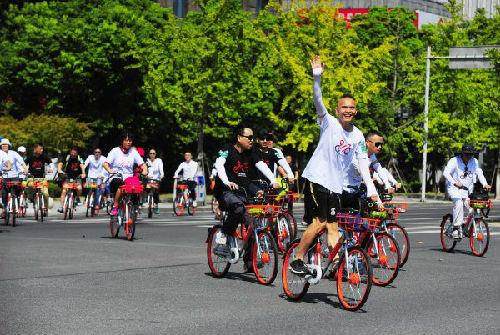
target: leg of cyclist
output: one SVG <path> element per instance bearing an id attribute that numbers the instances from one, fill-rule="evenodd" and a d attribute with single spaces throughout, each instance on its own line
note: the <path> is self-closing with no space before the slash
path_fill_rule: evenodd
<path id="1" fill-rule="evenodd" d="M 119 202 L 121 198 L 121 191 L 119 186 L 123 185 L 123 180 L 118 178 L 114 178 L 110 183 L 110 189 L 111 193 L 115 194 L 113 205 L 113 207 L 110 213 L 110 215 L 115 216 L 119 215 L 118 214 L 118 208 Z"/>
<path id="2" fill-rule="evenodd" d="M 195 181 L 194 181 L 188 180 L 190 181 L 187 181 L 188 186 L 191 198 L 192 198 L 193 202 L 193 206 L 196 207 L 197 207 L 196 196 L 196 185 L 197 185 Z"/>
<path id="3" fill-rule="evenodd" d="M 2 203 L 3 207 L 2 218 L 4 218 L 6 214 L 5 214 L 7 210 L 8 196 L 9 188 L 8 190 L 7 182 L 11 180 L 8 178 L 3 178 L 2 197 Z"/>
<path id="4" fill-rule="evenodd" d="M 62 190 L 60 200 L 60 208 L 59 206 L 58 211 L 59 213 L 63 213 L 63 210 L 65 198 L 67 193 L 67 189 L 64 182 L 63 182 L 62 186 Z"/>
<path id="5" fill-rule="evenodd" d="M 464 204 L 464 199 L 460 198 L 452 198 L 453 204 L 453 238 L 459 238 L 461 235 L 461 227 L 463 222 L 464 208 L 463 210 Z"/>
<path id="6" fill-rule="evenodd" d="M 96 181 L 97 186 L 95 194 L 94 201 L 93 205 L 96 210 L 100 209 L 99 208 L 100 203 L 100 199 L 102 198 L 104 191 L 101 186 L 103 182 L 101 178 L 98 178 Z"/>
<path id="7" fill-rule="evenodd" d="M 157 214 L 159 214 L 159 210 L 158 206 L 159 202 L 159 188 L 154 188 L 153 194 L 154 212 Z"/>
<path id="8" fill-rule="evenodd" d="M 231 191 L 224 191 L 222 195 L 223 200 L 225 207 L 228 212 L 227 218 L 224 222 L 221 234 L 217 237 L 216 242 L 219 244 L 226 244 L 227 240 L 227 236 L 231 236 L 237 228 L 240 223 L 244 220 L 245 210 L 245 202 L 246 200 L 243 195 L 238 194 Z"/>

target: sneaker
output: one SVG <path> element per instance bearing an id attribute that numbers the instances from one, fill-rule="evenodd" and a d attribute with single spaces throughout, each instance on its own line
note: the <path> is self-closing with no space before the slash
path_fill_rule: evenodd
<path id="1" fill-rule="evenodd" d="M 59 207 L 57 210 L 58 211 L 56 212 L 63 213 L 63 207 Z"/>
<path id="2" fill-rule="evenodd" d="M 113 207 L 111 211 L 110 210 L 110 215 L 113 216 L 117 216 L 118 214 L 118 207 Z"/>
<path id="3" fill-rule="evenodd" d="M 452 235 L 454 239 L 459 239 L 460 237 L 460 235 L 458 229 L 453 229 Z"/>
<path id="4" fill-rule="evenodd" d="M 303 275 L 307 274 L 309 272 L 307 267 L 301 259 L 296 259 L 290 263 L 290 269 L 294 274 Z"/>
<path id="5" fill-rule="evenodd" d="M 160 209 L 157 207 L 153 209 L 154 213 L 156 214 L 160 214 Z"/>
<path id="6" fill-rule="evenodd" d="M 225 245 L 227 243 L 227 239 L 226 234 L 225 234 L 220 231 L 218 231 L 216 235 L 216 240 L 215 240 L 217 244 Z"/>

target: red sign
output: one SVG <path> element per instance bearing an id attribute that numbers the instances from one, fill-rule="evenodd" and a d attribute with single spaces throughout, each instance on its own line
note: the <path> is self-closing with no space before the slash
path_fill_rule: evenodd
<path id="1" fill-rule="evenodd" d="M 352 27 L 350 25 L 352 17 L 358 15 L 365 15 L 369 13 L 369 9 L 367 8 L 339 8 L 338 11 L 338 17 L 342 19 L 347 23 L 348 28 Z M 415 11 L 416 17 L 413 23 L 416 29 L 418 29 L 418 17 L 419 13 Z M 392 10 L 392 8 L 388 8 L 388 10 Z"/>

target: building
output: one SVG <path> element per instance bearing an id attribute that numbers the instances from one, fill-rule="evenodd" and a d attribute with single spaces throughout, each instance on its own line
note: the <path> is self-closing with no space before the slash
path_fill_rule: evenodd
<path id="1" fill-rule="evenodd" d="M 414 10 L 418 13 L 419 19 L 418 26 L 428 23 L 434 23 L 445 17 L 450 17 L 449 13 L 444 5 L 449 0 L 331 0 L 335 4 L 340 4 L 346 9 L 367 9 L 371 7 L 385 7 L 389 8 L 404 7 Z M 500 0 L 460 0 L 463 4 L 463 14 L 468 19 L 473 18 L 478 8 L 484 9 L 487 17 L 491 17 L 495 14 L 497 6 L 500 6 Z M 175 16 L 184 17 L 191 10 L 197 10 L 193 0 L 158 0 L 162 6 L 173 8 Z M 270 0 L 243 0 L 242 5 L 245 10 L 256 11 L 264 9 Z M 288 6 L 295 0 L 281 0 L 282 5 Z M 309 0 L 308 3 L 317 3 L 317 0 Z"/>

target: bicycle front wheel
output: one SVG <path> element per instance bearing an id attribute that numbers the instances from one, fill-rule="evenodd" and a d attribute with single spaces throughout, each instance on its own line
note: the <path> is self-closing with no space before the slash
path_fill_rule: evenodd
<path id="1" fill-rule="evenodd" d="M 221 245 L 216 243 L 216 236 L 219 231 L 221 231 L 221 227 L 214 227 L 209 230 L 207 241 L 207 255 L 208 265 L 214 277 L 219 278 L 223 277 L 228 271 L 231 265 L 227 260 L 229 253 L 229 248 L 225 245 Z"/>
<path id="2" fill-rule="evenodd" d="M 187 202 L 188 215 L 192 216 L 194 215 L 196 210 L 193 203 L 195 202 L 190 198 L 189 198 Z"/>
<path id="3" fill-rule="evenodd" d="M 397 276 L 400 262 L 400 253 L 398 245 L 395 239 L 390 235 L 384 232 L 375 234 L 376 248 L 374 242 L 373 237 L 371 237 L 366 249 L 372 265 L 373 277 L 372 279 L 374 284 L 380 286 L 386 286 L 393 282 Z"/>
<path id="4" fill-rule="evenodd" d="M 351 311 L 355 311 L 361 308 L 367 300 L 372 286 L 372 269 L 370 261 L 364 250 L 363 250 L 358 245 L 348 250 L 348 257 L 343 256 L 337 272 L 337 288 L 338 298 L 344 309 Z"/>
<path id="5" fill-rule="evenodd" d="M 38 215 L 39 215 L 38 211 L 39 201 L 39 197 L 38 193 L 35 193 L 34 196 L 33 201 L 33 205 L 34 217 L 37 222 L 38 220 Z M 43 213 L 42 216 L 43 218 Z"/>
<path id="6" fill-rule="evenodd" d="M 286 296 L 290 299 L 295 301 L 301 299 L 307 292 L 310 284 L 304 276 L 300 276 L 295 274 L 291 271 L 290 264 L 295 258 L 297 252 L 297 248 L 300 242 L 297 241 L 293 241 L 289 246 L 284 256 L 282 274 L 283 290 Z"/>
<path id="7" fill-rule="evenodd" d="M 267 232 L 259 232 L 257 236 L 257 241 L 254 241 L 252 248 L 252 266 L 257 279 L 261 284 L 268 285 L 272 283 L 277 276 L 278 268 L 278 253 L 276 243 L 271 235 Z"/>
<path id="8" fill-rule="evenodd" d="M 126 237 L 128 241 L 133 241 L 135 233 L 135 224 L 136 218 L 134 214 L 135 208 L 131 205 L 127 205 L 128 209 L 128 216 L 127 220 L 125 224 L 125 231 Z"/>
<path id="9" fill-rule="evenodd" d="M 173 202 L 173 210 L 175 215 L 178 216 L 183 215 L 184 210 L 184 206 L 183 199 L 182 200 L 183 195 L 182 194 L 178 194 L 175 198 Z"/>
<path id="10" fill-rule="evenodd" d="M 440 236 L 442 247 L 442 248 L 445 252 L 449 252 L 453 251 L 454 247 L 455 247 L 457 242 L 453 237 L 453 226 L 452 215 L 448 214 L 443 217 L 443 219 L 441 223 Z"/>
<path id="11" fill-rule="evenodd" d="M 489 244 L 490 234 L 488 225 L 486 221 L 481 218 L 477 218 L 479 219 L 475 219 L 475 229 L 474 227 L 474 223 L 471 223 L 469 231 L 469 242 L 470 248 L 472 252 L 475 256 L 481 257 L 487 252 Z"/>
<path id="12" fill-rule="evenodd" d="M 396 241 L 398 245 L 401 254 L 400 269 L 408 260 L 410 249 L 410 242 L 408 234 L 405 228 L 397 223 L 389 223 L 387 226 L 387 233 L 393 237 Z"/>
<path id="13" fill-rule="evenodd" d="M 274 231 L 276 238 L 277 246 L 281 252 L 285 253 L 291 241 L 293 236 L 292 228 L 290 223 L 285 215 L 280 215 L 277 219 L 275 224 Z"/>
<path id="14" fill-rule="evenodd" d="M 153 214 L 153 197 L 151 193 L 149 193 L 148 196 L 148 218 L 152 218 Z"/>

